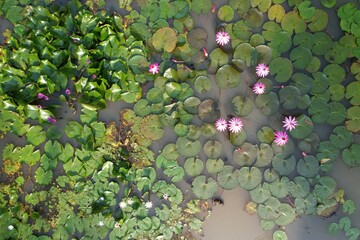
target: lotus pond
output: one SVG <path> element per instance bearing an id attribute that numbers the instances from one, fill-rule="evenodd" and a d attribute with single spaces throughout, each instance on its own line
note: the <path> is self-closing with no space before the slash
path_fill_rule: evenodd
<path id="1" fill-rule="evenodd" d="M 276 240 L 294 239 L 288 229 L 290 225 L 309 216 L 325 219 L 328 224 L 326 231 L 339 239 L 357 240 L 360 236 L 360 225 L 356 205 L 359 201 L 359 192 L 348 194 L 346 189 L 358 183 L 350 178 L 345 179 L 336 172 L 343 166 L 343 175 L 359 175 L 360 156 L 360 6 L 358 1 L 248 0 L 213 1 L 209 0 L 82 0 L 57 1 L 51 0 L 1 0 L 0 15 L 10 23 L 0 49 L 0 167 L 0 230 L 2 239 L 197 239 L 210 237 L 201 230 L 212 217 L 212 211 L 227 206 L 222 194 L 228 190 L 239 189 L 248 197 L 242 207 L 250 219 L 256 216 L 260 228 Z"/>

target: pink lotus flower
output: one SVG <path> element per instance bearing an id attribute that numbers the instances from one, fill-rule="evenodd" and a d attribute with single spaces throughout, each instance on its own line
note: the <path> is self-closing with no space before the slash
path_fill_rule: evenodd
<path id="1" fill-rule="evenodd" d="M 216 33 L 216 43 L 222 46 L 223 46 L 229 43 L 230 41 L 230 36 L 227 32 L 223 31 L 220 31 Z"/>
<path id="2" fill-rule="evenodd" d="M 241 131 L 243 127 L 243 124 L 240 118 L 236 117 L 233 117 L 229 122 L 228 126 L 230 131 L 230 132 L 235 133 L 237 133 Z"/>
<path id="3" fill-rule="evenodd" d="M 157 74 L 159 71 L 160 67 L 158 63 L 156 62 L 150 64 L 148 69 L 150 73 L 155 74 Z"/>
<path id="4" fill-rule="evenodd" d="M 253 87 L 253 91 L 254 93 L 259 95 L 264 93 L 266 88 L 264 84 L 265 83 L 259 82 L 257 82 Z"/>
<path id="5" fill-rule="evenodd" d="M 45 97 L 46 96 L 42 93 L 38 93 L 37 95 L 38 99 L 41 99 Z"/>
<path id="6" fill-rule="evenodd" d="M 66 89 L 65 92 L 66 95 L 70 95 L 71 92 L 70 89 Z"/>
<path id="7" fill-rule="evenodd" d="M 227 128 L 227 121 L 225 119 L 221 118 L 220 118 L 215 122 L 215 126 L 217 130 L 221 132 L 226 130 Z"/>
<path id="8" fill-rule="evenodd" d="M 256 73 L 258 77 L 266 77 L 269 73 L 269 67 L 265 64 L 261 63 L 257 65 L 256 68 Z"/>
<path id="9" fill-rule="evenodd" d="M 282 122 L 284 123 L 283 127 L 287 130 L 291 131 L 291 130 L 296 128 L 297 124 L 296 118 L 291 116 L 287 117 L 284 118 L 286 119 Z"/>
<path id="10" fill-rule="evenodd" d="M 275 137 L 274 141 L 278 146 L 282 146 L 286 144 L 288 141 L 288 136 L 286 132 L 282 131 L 278 132 L 275 132 Z"/>
<path id="11" fill-rule="evenodd" d="M 55 124 L 57 122 L 55 118 L 49 117 L 48 116 L 47 121 L 50 123 Z"/>

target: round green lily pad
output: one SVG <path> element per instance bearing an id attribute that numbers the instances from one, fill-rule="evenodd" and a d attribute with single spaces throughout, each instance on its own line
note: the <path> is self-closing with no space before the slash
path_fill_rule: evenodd
<path id="1" fill-rule="evenodd" d="M 252 8 L 243 15 L 243 18 L 245 21 L 246 26 L 253 29 L 260 27 L 263 21 L 263 16 L 261 12 L 255 8 Z"/>
<path id="2" fill-rule="evenodd" d="M 281 27 L 276 23 L 272 21 L 268 21 L 263 24 L 263 29 L 262 34 L 266 41 L 272 41 L 277 34 L 281 31 Z"/>
<path id="3" fill-rule="evenodd" d="M 176 142 L 176 148 L 178 152 L 182 155 L 186 157 L 192 157 L 196 156 L 199 152 L 201 148 L 201 144 L 199 140 L 194 141 L 190 140 L 185 137 L 179 137 Z"/>
<path id="4" fill-rule="evenodd" d="M 209 158 L 217 158 L 221 155 L 222 151 L 222 144 L 220 142 L 212 140 L 210 140 L 205 143 L 203 148 L 205 155 Z"/>
<path id="5" fill-rule="evenodd" d="M 274 130 L 271 128 L 267 126 L 263 126 L 262 128 L 258 130 L 257 134 L 257 138 L 258 138 L 260 142 L 270 144 L 273 142 L 274 138 Z"/>
<path id="6" fill-rule="evenodd" d="M 313 49 L 312 48 L 314 44 L 315 40 L 312 33 L 308 32 L 302 32 L 295 34 L 295 36 L 293 38 L 293 42 L 294 46 L 298 46 L 300 45 L 306 48 L 311 49 Z"/>
<path id="7" fill-rule="evenodd" d="M 199 98 L 195 97 L 190 97 L 185 100 L 183 105 L 186 112 L 190 113 L 191 114 L 196 115 L 198 112 L 198 106 L 200 105 L 201 101 Z"/>
<path id="8" fill-rule="evenodd" d="M 286 13 L 281 22 L 281 28 L 286 31 L 291 35 L 294 33 L 305 32 L 306 30 L 306 24 L 304 20 L 300 17 L 298 13 L 294 11 L 289 11 L 291 12 Z"/>
<path id="9" fill-rule="evenodd" d="M 316 8 L 311 6 L 311 1 L 303 1 L 303 2 L 299 4 L 298 8 L 299 12 L 300 15 L 303 19 L 308 20 L 315 15 Z"/>
<path id="10" fill-rule="evenodd" d="M 198 76 L 195 80 L 194 86 L 196 91 L 201 94 L 205 93 L 210 91 L 212 87 L 212 84 L 209 78 L 206 76 L 200 75 L 202 76 Z"/>
<path id="11" fill-rule="evenodd" d="M 279 57 L 281 53 L 287 52 L 290 48 L 292 44 L 291 37 L 291 36 L 288 32 L 284 31 L 280 31 L 274 36 L 272 40 L 269 44 L 273 52 L 274 57 Z"/>
<path id="12" fill-rule="evenodd" d="M 160 51 L 163 50 L 168 52 L 172 52 L 174 50 L 177 43 L 177 37 L 176 33 L 172 28 L 168 27 L 158 29 L 153 35 L 152 38 L 152 43 L 156 51 Z"/>
<path id="13" fill-rule="evenodd" d="M 233 158 L 235 162 L 241 166 L 251 166 L 254 164 L 257 157 L 257 153 L 258 149 L 257 145 L 255 145 L 245 142 L 245 143 L 236 149 L 233 154 Z"/>
<path id="14" fill-rule="evenodd" d="M 257 159 L 255 163 L 255 166 L 258 167 L 263 167 L 268 166 L 271 162 L 274 153 L 272 148 L 269 144 L 263 143 L 261 143 L 257 152 Z"/>
<path id="15" fill-rule="evenodd" d="M 262 180 L 262 176 L 261 172 L 258 168 L 254 167 L 243 167 L 238 171 L 238 175 L 237 179 L 239 183 L 242 188 L 249 191 L 255 188 L 260 184 Z"/>
<path id="16" fill-rule="evenodd" d="M 294 221 L 297 216 L 295 210 L 289 204 L 285 203 L 281 203 L 278 209 L 279 213 L 279 217 L 275 219 L 276 224 L 283 226 L 284 226 L 288 225 Z"/>
<path id="17" fill-rule="evenodd" d="M 286 232 L 282 230 L 276 230 L 273 234 L 273 240 L 288 240 L 288 238 Z"/>
<path id="18" fill-rule="evenodd" d="M 279 101 L 278 96 L 273 92 L 269 92 L 271 93 L 259 95 L 256 97 L 255 104 L 258 109 L 265 115 L 269 116 L 277 112 L 279 108 Z"/>
<path id="19" fill-rule="evenodd" d="M 326 12 L 320 9 L 316 9 L 315 12 L 315 13 L 309 20 L 308 27 L 311 32 L 318 32 L 324 30 L 328 24 L 328 16 Z"/>
<path id="20" fill-rule="evenodd" d="M 310 192 L 310 185 L 309 181 L 305 178 L 301 176 L 296 176 L 293 181 L 289 183 L 289 191 L 294 198 L 298 198 L 299 197 L 304 198 L 308 196 Z"/>
<path id="21" fill-rule="evenodd" d="M 263 45 L 257 45 L 255 48 L 257 52 L 257 59 L 258 63 L 262 63 L 269 64 L 272 59 L 272 50 L 269 46 Z M 252 36 L 257 36 L 255 35 L 254 35 Z"/>
<path id="22" fill-rule="evenodd" d="M 285 10 L 283 6 L 278 4 L 274 4 L 276 5 L 272 5 L 268 11 L 268 16 L 269 20 L 276 21 L 274 22 L 280 23 L 285 14 Z"/>
<path id="23" fill-rule="evenodd" d="M 234 97 L 232 101 L 232 108 L 236 115 L 241 117 L 249 115 L 252 112 L 254 105 L 253 101 L 251 99 L 247 98 L 244 96 L 239 95 L 239 96 Z"/>
<path id="24" fill-rule="evenodd" d="M 329 118 L 327 118 L 326 122 L 331 125 L 335 126 L 341 124 L 345 119 L 346 113 L 346 109 L 344 105 L 338 102 L 332 102 L 330 103 L 329 104 Z"/>
<path id="25" fill-rule="evenodd" d="M 243 41 L 248 41 L 253 34 L 253 33 L 249 27 L 245 24 L 244 20 L 240 20 L 236 22 L 232 25 L 232 31 L 235 37 L 240 40 Z"/>
<path id="26" fill-rule="evenodd" d="M 285 176 L 289 175 L 295 170 L 296 164 L 296 160 L 294 156 L 288 157 L 290 158 L 285 159 L 282 154 L 277 154 L 273 157 L 272 161 L 272 165 L 275 171 L 280 175 Z"/>
<path id="27" fill-rule="evenodd" d="M 206 178 L 205 176 L 201 175 L 202 176 L 198 176 L 193 180 L 192 185 L 192 189 L 195 196 L 201 199 L 207 200 L 205 199 L 210 199 L 216 194 L 218 186 L 216 182 L 213 178 Z"/>
<path id="28" fill-rule="evenodd" d="M 285 87 L 280 89 L 279 94 L 278 92 L 280 102 L 283 106 L 284 108 L 288 110 L 292 110 L 296 108 L 297 106 L 297 102 L 300 95 L 300 93 L 299 89 L 293 86 L 287 86 Z"/>
<path id="29" fill-rule="evenodd" d="M 273 75 L 276 81 L 282 83 L 287 82 L 291 77 L 293 73 L 293 66 L 290 60 L 286 58 L 280 57 L 279 57 L 272 60 L 269 66 L 270 70 L 270 74 Z"/>
<path id="30" fill-rule="evenodd" d="M 289 179 L 286 177 L 284 176 L 280 178 L 269 184 L 269 189 L 272 195 L 277 198 L 280 199 L 286 197 L 288 194 L 289 183 L 290 183 Z"/>
<path id="31" fill-rule="evenodd" d="M 234 52 L 233 57 L 234 58 L 243 60 L 246 64 L 247 68 L 248 67 L 255 65 L 257 61 L 257 52 L 255 48 L 248 43 L 241 43 L 236 47 Z"/>
<path id="32" fill-rule="evenodd" d="M 266 46 L 267 48 L 267 46 L 263 44 L 265 44 L 265 40 L 263 36 L 261 34 L 257 33 L 253 34 L 250 38 L 249 43 L 254 47 L 261 45 Z M 258 52 L 259 54 L 259 51 Z"/>
<path id="33" fill-rule="evenodd" d="M 239 16 L 243 16 L 246 12 L 247 13 L 251 6 L 250 5 L 250 1 L 248 0 L 229 0 L 229 5 L 237 12 Z"/>
<path id="34" fill-rule="evenodd" d="M 310 178 L 314 177 L 318 174 L 320 169 L 319 162 L 314 156 L 310 155 L 308 155 L 298 161 L 297 166 L 297 172 L 302 176 L 307 177 L 305 178 Z"/>
<path id="35" fill-rule="evenodd" d="M 314 44 L 311 50 L 312 50 L 313 53 L 317 55 L 323 55 L 329 51 L 331 47 L 332 43 L 332 39 L 331 38 L 327 33 L 323 32 L 317 32 L 313 34 L 314 42 Z"/>
<path id="36" fill-rule="evenodd" d="M 312 152 L 316 150 L 319 142 L 320 141 L 318 136 L 317 134 L 313 132 L 307 137 L 303 139 L 298 142 L 298 146 L 300 150 L 306 153 L 308 153 Z"/>
<path id="37" fill-rule="evenodd" d="M 360 155 L 360 144 L 353 143 L 350 147 L 343 150 L 342 154 L 342 158 L 345 164 L 350 167 L 356 167 L 360 166 L 359 153 Z"/>
<path id="38" fill-rule="evenodd" d="M 334 128 L 332 133 L 330 136 L 330 142 L 336 147 L 340 149 L 344 149 L 350 146 L 353 140 L 353 134 L 349 131 L 343 126 L 338 126 Z"/>
<path id="39" fill-rule="evenodd" d="M 296 128 L 291 131 L 290 130 L 290 135 L 296 139 L 303 139 L 310 135 L 313 131 L 313 127 L 314 129 L 313 123 L 309 117 L 303 114 L 298 117 L 297 118 L 298 126 L 297 124 Z"/>
<path id="40" fill-rule="evenodd" d="M 291 78 L 292 82 L 290 83 L 295 86 L 300 92 L 301 95 L 306 94 L 310 92 L 314 84 L 314 82 L 312 78 L 307 75 L 303 73 L 296 72 Z"/>
<path id="41" fill-rule="evenodd" d="M 208 159 L 206 162 L 206 168 L 208 172 L 208 173 L 212 174 L 217 173 L 222 170 L 224 166 L 224 162 L 220 158 L 218 159 Z"/>
<path id="42" fill-rule="evenodd" d="M 347 84 L 345 95 L 346 99 L 348 99 L 352 105 L 360 105 L 360 82 L 358 81 L 353 81 L 355 82 L 351 82 L 348 86 Z"/>
<path id="43" fill-rule="evenodd" d="M 259 185 L 254 189 L 250 191 L 249 192 L 251 200 L 258 204 L 264 203 L 266 201 L 271 197 L 271 194 L 269 188 L 269 184 L 265 182 L 264 183 Z"/>
<path id="44" fill-rule="evenodd" d="M 240 82 L 241 78 L 241 76 L 239 72 L 233 67 L 230 65 L 225 65 L 221 67 L 220 67 L 216 73 L 215 78 L 216 82 L 220 89 L 221 88 L 223 89 L 228 88 L 233 88 L 238 86 Z"/>
<path id="45" fill-rule="evenodd" d="M 174 131 L 177 136 L 180 137 L 186 136 L 188 134 L 189 130 L 188 126 L 181 123 L 179 123 L 174 126 Z"/>
<path id="46" fill-rule="evenodd" d="M 264 171 L 264 178 L 265 182 L 271 183 L 272 182 L 273 182 L 279 178 L 279 176 L 276 171 L 272 168 L 269 168 Z"/>
<path id="47" fill-rule="evenodd" d="M 151 112 L 151 108 L 148 104 L 150 103 L 145 99 L 141 99 L 137 101 L 134 106 L 134 111 L 138 116 L 143 117 L 149 115 Z"/>
<path id="48" fill-rule="evenodd" d="M 208 36 L 207 32 L 204 29 L 200 28 L 194 28 L 190 30 L 187 35 L 187 39 L 191 47 L 198 49 L 202 48 L 207 46 L 207 42 Z"/>
<path id="49" fill-rule="evenodd" d="M 212 3 L 211 0 L 198 0 L 200 1 L 195 1 L 191 2 L 191 11 L 192 9 L 195 13 L 199 14 L 203 13 L 204 14 L 208 14 L 210 12 Z"/>
<path id="50" fill-rule="evenodd" d="M 327 102 L 323 99 L 314 99 L 311 103 L 308 111 L 311 116 L 311 119 L 316 123 L 325 123 L 329 116 L 329 106 Z"/>
<path id="51" fill-rule="evenodd" d="M 229 139 L 231 144 L 235 146 L 239 146 L 243 144 L 245 142 L 246 138 L 246 136 L 247 136 L 245 131 L 243 129 L 241 132 L 235 133 L 230 132 L 230 139 Z"/>
<path id="52" fill-rule="evenodd" d="M 325 7 L 327 8 L 331 8 L 335 6 L 336 2 L 336 0 L 320 0 L 321 4 Z"/>
<path id="53" fill-rule="evenodd" d="M 222 5 L 218 10 L 217 15 L 219 19 L 225 22 L 230 22 L 234 17 L 234 12 L 233 8 L 229 5 Z"/>
<path id="54" fill-rule="evenodd" d="M 186 159 L 186 160 L 184 164 L 185 173 L 191 177 L 192 177 L 200 175 L 204 167 L 204 163 L 200 160 L 202 159 L 194 158 L 190 158 Z"/>
<path id="55" fill-rule="evenodd" d="M 229 62 L 229 58 L 228 54 L 227 54 L 220 48 L 215 48 L 209 55 L 210 61 L 211 59 L 211 63 L 209 67 L 209 68 L 218 70 L 217 69 L 217 68 L 226 64 Z M 214 71 L 212 72 L 217 72 L 215 71 Z"/>
<path id="56" fill-rule="evenodd" d="M 222 170 L 218 173 L 217 177 L 217 181 L 220 186 L 225 189 L 230 190 L 236 188 L 238 185 L 237 177 L 238 175 L 238 170 L 234 170 L 234 169 L 232 166 L 228 165 L 226 166 L 224 166 Z"/>
<path id="57" fill-rule="evenodd" d="M 198 114 L 201 120 L 207 122 L 215 122 L 217 118 L 215 111 L 216 106 L 217 107 L 216 103 L 214 103 L 214 101 L 210 99 L 208 99 L 201 102 L 198 108 Z"/>
<path id="58" fill-rule="evenodd" d="M 290 58 L 293 63 L 294 67 L 298 69 L 304 69 L 311 63 L 312 55 L 311 51 L 305 47 L 299 46 L 295 48 L 290 52 Z"/>
<path id="59" fill-rule="evenodd" d="M 268 220 L 274 220 L 279 217 L 279 213 L 278 208 L 279 208 L 281 203 L 280 202 L 277 198 L 271 196 L 265 203 L 259 205 L 258 208 L 258 214 L 261 219 Z"/>

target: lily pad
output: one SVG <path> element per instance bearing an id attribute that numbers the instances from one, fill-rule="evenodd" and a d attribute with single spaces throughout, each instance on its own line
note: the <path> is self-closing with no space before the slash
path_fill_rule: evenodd
<path id="1" fill-rule="evenodd" d="M 200 105 L 201 101 L 201 100 L 196 97 L 188 97 L 184 102 L 183 106 L 186 112 L 191 113 L 189 114 L 196 115 L 198 112 L 198 106 Z"/>
<path id="2" fill-rule="evenodd" d="M 349 131 L 343 126 L 338 126 L 334 128 L 332 133 L 330 136 L 330 142 L 335 146 L 340 149 L 343 149 L 349 147 L 353 141 L 353 134 Z"/>
<path id="3" fill-rule="evenodd" d="M 346 110 L 345 106 L 343 104 L 336 102 L 333 102 L 329 103 L 329 118 L 325 121 L 329 124 L 335 126 L 342 123 L 345 120 Z"/>
<path id="4" fill-rule="evenodd" d="M 346 115 L 346 119 L 348 119 L 345 123 L 346 128 L 350 131 L 355 133 L 360 132 L 360 107 L 358 106 L 353 106 L 348 109 Z"/>
<path id="5" fill-rule="evenodd" d="M 207 122 L 215 122 L 217 117 L 216 116 L 215 109 L 217 108 L 217 104 L 212 100 L 211 99 L 207 99 L 200 103 L 199 107 L 198 108 L 198 114 L 201 120 Z"/>
<path id="6" fill-rule="evenodd" d="M 243 16 L 246 12 L 247 13 L 251 6 L 250 5 L 250 1 L 248 0 L 229 0 L 229 5 L 237 12 L 239 16 Z"/>
<path id="7" fill-rule="evenodd" d="M 345 96 L 345 87 L 343 85 L 339 84 L 334 84 L 329 86 L 328 90 L 331 96 L 330 97 L 331 100 L 335 102 L 340 102 Z"/>
<path id="8" fill-rule="evenodd" d="M 246 26 L 253 29 L 260 27 L 263 22 L 263 16 L 261 12 L 255 8 L 252 8 L 243 15 L 243 18 L 245 21 Z"/>
<path id="9" fill-rule="evenodd" d="M 222 170 L 222 169 L 224 166 L 224 162 L 220 158 L 218 159 L 208 159 L 206 162 L 206 168 L 208 172 L 208 173 L 212 174 L 217 173 Z"/>
<path id="10" fill-rule="evenodd" d="M 327 176 L 322 176 L 319 180 L 319 184 L 316 184 L 314 188 L 313 192 L 318 198 L 321 201 L 327 200 L 332 198 L 336 189 L 336 184 L 337 186 L 336 180 L 331 177 Z"/>
<path id="11" fill-rule="evenodd" d="M 209 67 L 209 68 L 213 69 L 217 69 L 217 68 L 222 66 L 228 63 L 229 61 L 229 56 L 220 48 L 215 48 L 209 55 L 210 61 L 211 59 L 211 63 Z"/>
<path id="12" fill-rule="evenodd" d="M 353 81 L 355 82 L 352 82 L 346 87 L 346 91 L 345 95 L 346 99 L 350 100 L 350 103 L 353 105 L 360 105 L 360 82 L 358 81 Z"/>
<path id="13" fill-rule="evenodd" d="M 239 96 L 234 97 L 232 101 L 232 108 L 236 115 L 241 117 L 249 115 L 252 112 L 254 105 L 253 101 L 251 99 L 247 98 L 244 96 L 239 95 Z"/>
<path id="14" fill-rule="evenodd" d="M 202 13 L 205 14 L 209 13 L 211 9 L 211 4 L 212 4 L 211 0 L 201 0 L 197 1 L 191 2 L 191 8 L 195 13 L 200 14 Z"/>
<path id="15" fill-rule="evenodd" d="M 249 191 L 255 188 L 260 184 L 262 180 L 262 176 L 261 172 L 258 168 L 254 167 L 243 167 L 238 171 L 238 175 L 237 179 L 239 183 L 242 188 Z"/>
<path id="16" fill-rule="evenodd" d="M 201 144 L 199 140 L 194 141 L 190 140 L 185 137 L 179 137 L 176 142 L 176 147 L 178 152 L 183 156 L 188 157 L 192 157 L 196 156 L 199 152 L 201 147 Z"/>
<path id="17" fill-rule="evenodd" d="M 168 27 L 164 27 L 159 29 L 153 34 L 152 39 L 152 43 L 156 51 L 161 51 L 163 50 L 167 52 L 172 52 L 175 48 L 178 40 L 176 32 L 172 28 Z"/>
<path id="18" fill-rule="evenodd" d="M 210 140 L 205 143 L 203 148 L 204 150 L 205 155 L 209 158 L 217 158 L 221 155 L 222 151 L 222 146 L 220 142 L 212 140 Z"/>
<path id="19" fill-rule="evenodd" d="M 279 217 L 279 213 L 278 208 L 279 208 L 281 204 L 279 200 L 278 199 L 274 197 L 270 197 L 265 203 L 258 205 L 258 214 L 261 219 L 268 220 L 274 220 Z"/>
<path id="20" fill-rule="evenodd" d="M 274 57 L 280 57 L 281 53 L 287 52 L 290 49 L 291 45 L 291 36 L 288 32 L 284 31 L 280 31 L 274 36 L 272 40 L 269 44 L 273 52 Z"/>
<path id="21" fill-rule="evenodd" d="M 314 128 L 313 123 L 309 117 L 303 114 L 298 117 L 297 118 L 298 126 L 297 124 L 296 128 L 291 131 L 290 130 L 290 135 L 296 139 L 303 139 L 307 137 L 312 133 Z"/>
<path id="22" fill-rule="evenodd" d="M 201 94 L 205 93 L 210 91 L 212 87 L 212 84 L 210 80 L 207 76 L 198 76 L 195 80 L 194 87 L 197 92 Z"/>
<path id="23" fill-rule="evenodd" d="M 195 196 L 201 199 L 207 200 L 205 199 L 210 199 L 216 194 L 218 186 L 216 182 L 213 178 L 206 178 L 206 177 L 202 175 L 195 178 L 192 183 L 192 189 Z"/>
<path id="24" fill-rule="evenodd" d="M 332 163 L 332 162 L 336 161 L 339 156 L 339 149 L 333 145 L 330 141 L 323 141 L 322 143 L 321 141 L 318 147 L 316 156 L 318 160 L 321 164 L 321 167 L 323 167 L 323 165 Z"/>
<path id="25" fill-rule="evenodd" d="M 308 155 L 298 161 L 297 166 L 297 171 L 300 175 L 305 177 L 308 178 L 312 178 L 319 174 L 320 167 L 317 158 L 311 155 Z"/>
<path id="26" fill-rule="evenodd" d="M 327 8 L 331 8 L 335 6 L 336 2 L 336 0 L 320 0 L 321 4 L 325 7 Z"/>
<path id="27" fill-rule="evenodd" d="M 187 135 L 189 130 L 188 126 L 181 123 L 179 123 L 174 126 L 174 130 L 175 134 L 179 137 L 183 137 Z"/>
<path id="28" fill-rule="evenodd" d="M 294 67 L 298 69 L 303 69 L 307 68 L 310 63 L 311 63 L 312 55 L 311 51 L 309 49 L 302 46 L 299 46 L 295 48 L 290 52 L 290 58 L 293 63 Z"/>
<path id="29" fill-rule="evenodd" d="M 308 111 L 311 116 L 311 119 L 316 123 L 325 123 L 329 116 L 329 106 L 327 102 L 325 100 L 321 99 L 314 99 L 311 103 Z"/>
<path id="30" fill-rule="evenodd" d="M 290 175 L 295 169 L 296 165 L 296 160 L 294 156 L 288 157 L 290 158 L 285 159 L 282 154 L 277 154 L 273 157 L 272 161 L 272 165 L 274 169 L 279 175 L 286 176 Z"/>
<path id="31" fill-rule="evenodd" d="M 350 147 L 343 150 L 342 155 L 343 162 L 348 166 L 353 168 L 354 167 L 360 166 L 360 162 L 359 155 L 358 155 L 360 152 L 360 144 L 353 143 Z"/>
<path id="32" fill-rule="evenodd" d="M 269 116 L 277 112 L 279 108 L 279 104 L 278 96 L 273 92 L 269 92 L 271 93 L 259 95 L 256 97 L 255 104 L 258 109 L 265 115 Z"/>
<path id="33" fill-rule="evenodd" d="M 204 165 L 201 159 L 195 158 L 189 158 L 185 160 L 184 166 L 185 172 L 191 177 L 197 176 L 200 175 L 204 167 Z"/>
<path id="34" fill-rule="evenodd" d="M 219 19 L 225 22 L 230 22 L 234 17 L 234 12 L 233 8 L 229 5 L 222 5 L 218 10 L 217 15 Z"/>
<path id="35" fill-rule="evenodd" d="M 285 14 L 285 10 L 283 6 L 278 4 L 274 4 L 276 5 L 272 5 L 268 11 L 268 16 L 269 20 L 276 21 L 274 22 L 280 23 Z"/>
<path id="36" fill-rule="evenodd" d="M 285 231 L 281 230 L 276 230 L 273 234 L 273 240 L 288 240 L 288 237 Z"/>
<path id="37" fill-rule="evenodd" d="M 292 86 L 287 86 L 285 87 L 280 89 L 279 94 L 278 92 L 280 102 L 283 106 L 285 109 L 290 110 L 296 109 L 297 105 L 297 102 L 300 95 L 300 92 L 296 87 Z"/>
<path id="38" fill-rule="evenodd" d="M 245 142 L 244 144 L 239 147 L 234 151 L 233 156 L 234 161 L 242 167 L 243 166 L 251 166 L 254 164 L 257 157 L 257 153 L 258 149 L 257 145 L 253 145 L 249 143 Z"/>
<path id="39" fill-rule="evenodd" d="M 255 48 L 248 43 L 246 42 L 247 43 L 242 43 L 238 45 L 235 49 L 233 56 L 233 58 L 238 59 L 240 59 L 244 61 L 247 67 L 254 66 L 257 62 L 258 61 L 257 57 L 257 52 Z"/>
<path id="40" fill-rule="evenodd" d="M 304 19 L 307 20 L 311 18 L 315 15 L 316 8 L 311 6 L 311 1 L 303 1 L 303 2 L 299 4 L 298 8 L 300 16 Z"/>
<path id="41" fill-rule="evenodd" d="M 263 44 L 265 44 L 265 40 L 263 36 L 261 34 L 257 33 L 253 34 L 250 38 L 249 42 L 252 46 L 256 47 L 257 46 L 261 46 L 259 45 L 266 47 L 267 47 L 266 49 L 266 53 L 268 54 L 268 50 L 267 49 L 272 50 L 267 46 Z M 260 54 L 259 50 L 258 53 Z M 271 52 L 269 53 L 271 54 Z M 266 63 L 268 63 L 267 61 Z"/>
<path id="42" fill-rule="evenodd" d="M 210 138 L 214 136 L 218 133 L 214 125 L 215 124 L 206 123 L 204 124 L 200 127 L 201 134 L 205 137 L 208 138 Z"/>
<path id="43" fill-rule="evenodd" d="M 306 30 L 306 24 L 304 20 L 300 17 L 298 13 L 294 11 L 290 11 L 284 16 L 281 22 L 281 28 L 286 31 L 291 35 L 294 33 L 305 32 Z"/>
<path id="44" fill-rule="evenodd" d="M 288 225 L 293 222 L 297 216 L 295 210 L 289 204 L 285 203 L 281 203 L 278 209 L 279 213 L 279 217 L 275 219 L 275 223 L 279 225 L 284 226 Z"/>
<path id="45" fill-rule="evenodd" d="M 207 32 L 204 29 L 200 28 L 194 28 L 190 30 L 187 35 L 187 39 L 191 47 L 198 49 L 202 48 L 207 46 L 207 42 L 208 36 Z"/>
<path id="46" fill-rule="evenodd" d="M 312 33 L 308 32 L 301 32 L 299 33 L 298 33 L 294 36 L 293 41 L 294 46 L 298 46 L 300 45 L 306 48 L 311 49 L 313 49 L 312 48 L 314 44 L 315 40 Z"/>
<path id="47" fill-rule="evenodd" d="M 280 83 L 284 83 L 288 81 L 291 77 L 293 73 L 293 66 L 290 60 L 286 58 L 280 57 L 279 57 L 272 60 L 269 66 L 270 70 L 270 74 L 274 76 L 275 80 Z"/>
<path id="48" fill-rule="evenodd" d="M 273 182 L 279 178 L 279 176 L 275 170 L 271 168 L 271 169 L 269 168 L 265 170 L 264 173 L 264 180 L 269 183 Z"/>
<path id="49" fill-rule="evenodd" d="M 312 152 L 316 150 L 320 140 L 319 141 L 319 136 L 315 133 L 313 132 L 307 137 L 303 139 L 298 142 L 298 146 L 300 150 L 306 153 L 308 153 Z"/>
<path id="50" fill-rule="evenodd" d="M 272 21 L 268 21 L 263 24 L 263 29 L 262 34 L 267 41 L 272 41 L 277 34 L 281 31 L 281 27 L 276 23 Z"/>
<path id="51" fill-rule="evenodd" d="M 238 133 L 234 133 L 230 132 L 230 139 L 229 139 L 231 144 L 235 145 L 233 146 L 238 146 L 242 145 L 245 141 L 247 136 L 245 131 L 243 129 L 242 131 Z"/>
<path id="52" fill-rule="evenodd" d="M 258 186 L 254 189 L 250 191 L 249 192 L 251 200 L 258 204 L 264 203 L 266 201 L 271 197 L 271 194 L 269 188 L 269 184 L 265 182 L 265 183 L 262 184 Z"/>
<path id="53" fill-rule="evenodd" d="M 305 94 L 309 93 L 312 88 L 314 84 L 313 79 L 307 75 L 303 74 L 305 73 L 300 73 L 298 72 L 291 76 L 292 83 L 300 92 L 302 95 Z"/>
<path id="54" fill-rule="evenodd" d="M 257 134 L 257 138 L 258 138 L 260 142 L 265 143 L 271 144 L 273 142 L 274 136 L 274 130 L 271 128 L 267 126 L 263 126 L 260 130 L 258 130 Z"/>
<path id="55" fill-rule="evenodd" d="M 161 152 L 161 153 L 165 158 L 173 161 L 177 161 L 177 160 L 179 157 L 179 153 L 177 152 L 176 145 L 172 143 L 170 143 L 166 145 Z"/>
<path id="56" fill-rule="evenodd" d="M 221 89 L 232 88 L 237 87 L 239 84 L 241 79 L 241 75 L 235 68 L 230 65 L 225 65 L 221 67 L 220 67 L 216 73 L 215 78 L 217 84 Z"/>
<path id="57" fill-rule="evenodd" d="M 288 194 L 288 189 L 290 181 L 289 180 L 287 177 L 284 176 L 280 178 L 269 184 L 269 189 L 272 195 L 277 198 L 280 199 L 286 197 Z"/>
<path id="58" fill-rule="evenodd" d="M 259 167 L 263 167 L 268 166 L 271 162 L 274 153 L 272 148 L 269 144 L 263 143 L 261 143 L 257 152 L 257 159 L 254 166 Z"/>
<path id="59" fill-rule="evenodd" d="M 269 64 L 271 62 L 273 53 L 272 54 L 272 50 L 269 46 L 260 44 L 261 45 L 257 45 L 255 48 L 257 52 L 257 59 L 258 63 L 262 63 Z M 254 34 L 253 36 L 258 36 Z M 251 39 L 253 39 L 252 37 Z"/>
<path id="60" fill-rule="evenodd" d="M 313 37 L 315 41 L 313 46 L 311 50 L 312 50 L 313 53 L 317 55 L 323 55 L 329 51 L 331 47 L 332 39 L 327 33 L 323 32 L 317 32 L 313 34 Z"/>
<path id="61" fill-rule="evenodd" d="M 244 20 L 240 20 L 236 22 L 232 25 L 232 31 L 235 37 L 240 40 L 243 41 L 248 41 L 253 34 L 253 33 L 249 27 L 245 24 Z M 244 0 L 247 1 L 249 0 Z"/>
<path id="62" fill-rule="evenodd" d="M 320 9 L 316 9 L 315 12 L 315 13 L 309 20 L 308 27 L 311 32 L 319 32 L 325 29 L 328 24 L 328 16 L 326 12 Z"/>
<path id="63" fill-rule="evenodd" d="M 301 176 L 296 176 L 293 181 L 289 183 L 289 191 L 294 198 L 299 198 L 297 197 L 305 198 L 309 195 L 310 191 L 310 185 L 309 181 L 305 178 Z"/>
<path id="64" fill-rule="evenodd" d="M 229 190 L 236 188 L 238 185 L 237 177 L 238 175 L 238 170 L 234 170 L 234 169 L 232 166 L 228 165 L 226 166 L 224 166 L 222 170 L 218 173 L 217 177 L 217 181 L 220 186 L 224 189 Z"/>

